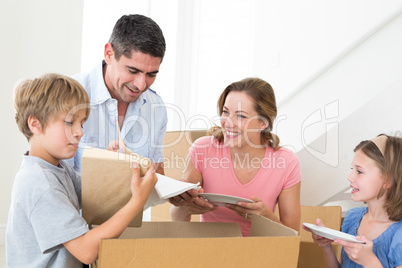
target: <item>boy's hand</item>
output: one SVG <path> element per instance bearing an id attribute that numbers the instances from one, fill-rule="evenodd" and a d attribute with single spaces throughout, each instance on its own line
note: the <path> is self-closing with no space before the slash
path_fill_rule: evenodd
<path id="1" fill-rule="evenodd" d="M 152 162 L 147 171 L 143 177 L 140 177 L 140 171 L 138 163 L 134 162 L 133 163 L 133 173 L 131 182 L 131 186 L 132 198 L 136 199 L 137 200 L 139 199 L 145 203 L 154 188 L 157 181 L 158 180 L 155 171 L 155 167 L 153 163 Z"/>

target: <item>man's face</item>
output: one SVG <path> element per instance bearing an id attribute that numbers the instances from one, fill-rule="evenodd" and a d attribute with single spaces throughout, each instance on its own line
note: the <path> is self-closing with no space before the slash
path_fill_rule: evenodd
<path id="1" fill-rule="evenodd" d="M 131 103 L 136 101 L 142 93 L 146 91 L 155 81 L 161 62 L 161 58 L 151 56 L 151 55 L 136 51 L 132 51 L 130 59 L 123 55 L 120 56 L 119 60 L 115 60 L 114 53 L 112 46 L 108 43 L 105 47 L 105 60 L 107 64 L 106 68 L 104 70 L 104 77 L 105 83 L 112 97 L 120 101 Z"/>

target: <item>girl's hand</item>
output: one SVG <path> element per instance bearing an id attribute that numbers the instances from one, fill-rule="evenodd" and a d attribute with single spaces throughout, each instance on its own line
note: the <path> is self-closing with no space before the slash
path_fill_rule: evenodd
<path id="1" fill-rule="evenodd" d="M 332 244 L 333 240 L 329 239 L 326 238 L 315 234 L 307 227 L 303 225 L 302 228 L 307 231 L 312 233 L 312 237 L 315 244 L 316 244 L 322 248 L 332 247 L 331 246 L 331 242 Z M 325 227 L 321 220 L 320 219 L 316 219 L 316 225 Z"/>
<path id="2" fill-rule="evenodd" d="M 372 265 L 378 262 L 379 264 L 379 260 L 373 252 L 373 242 L 365 237 L 366 236 L 357 236 L 356 239 L 365 242 L 365 244 L 354 242 L 350 242 L 338 239 L 335 239 L 334 242 L 342 246 L 344 250 L 347 254 L 351 260 L 365 267 L 369 265 Z"/>
<path id="3" fill-rule="evenodd" d="M 273 213 L 263 202 L 260 198 L 252 196 L 254 197 L 250 199 L 254 201 L 254 203 L 242 202 L 238 202 L 236 205 L 232 204 L 227 204 L 224 206 L 236 212 L 239 216 L 246 218 L 247 220 L 251 220 L 251 213 L 253 213 L 264 216 L 270 219 L 270 215 L 273 215 Z"/>

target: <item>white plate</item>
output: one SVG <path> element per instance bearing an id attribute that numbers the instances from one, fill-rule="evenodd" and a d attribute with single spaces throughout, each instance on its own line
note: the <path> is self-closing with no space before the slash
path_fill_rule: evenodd
<path id="1" fill-rule="evenodd" d="M 346 241 L 352 242 L 365 243 L 362 241 L 360 241 L 356 239 L 356 237 L 349 234 L 332 229 L 326 227 L 320 226 L 313 224 L 307 223 L 303 223 L 303 225 L 310 229 L 313 232 L 318 235 L 332 240 L 339 239 Z"/>
<path id="2" fill-rule="evenodd" d="M 214 204 L 220 206 L 225 206 L 226 203 L 232 204 L 236 204 L 241 201 L 244 202 L 253 203 L 255 202 L 249 199 L 239 197 L 226 195 L 221 194 L 205 193 L 200 193 L 199 196 L 203 197 L 206 201 Z"/>

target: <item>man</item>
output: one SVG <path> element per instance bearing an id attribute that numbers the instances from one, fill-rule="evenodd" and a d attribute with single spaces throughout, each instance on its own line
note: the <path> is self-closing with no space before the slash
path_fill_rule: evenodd
<path id="1" fill-rule="evenodd" d="M 159 26 L 151 19 L 142 15 L 124 15 L 117 21 L 110 38 L 104 49 L 104 60 L 88 73 L 82 73 L 74 76 L 83 86 L 87 91 L 91 101 L 91 115 L 84 125 L 85 133 L 81 141 L 80 147 L 74 159 L 74 169 L 81 172 L 81 157 L 85 146 L 100 148 L 107 148 L 110 142 L 118 139 L 117 124 L 119 124 L 122 137 L 127 147 L 132 151 L 142 156 L 150 158 L 155 164 L 157 173 L 164 174 L 163 161 L 163 140 L 166 132 L 167 118 L 166 108 L 160 96 L 150 88 L 155 80 L 166 49 L 165 39 Z"/>

